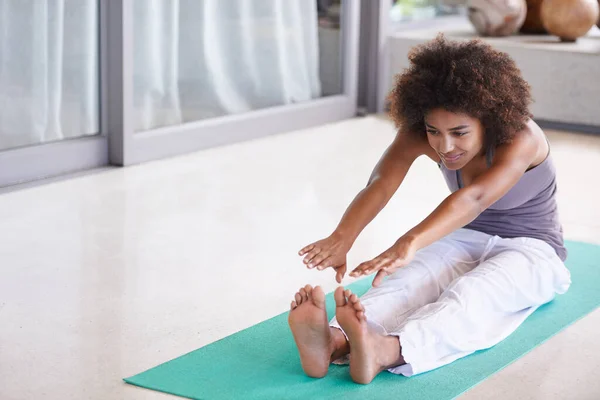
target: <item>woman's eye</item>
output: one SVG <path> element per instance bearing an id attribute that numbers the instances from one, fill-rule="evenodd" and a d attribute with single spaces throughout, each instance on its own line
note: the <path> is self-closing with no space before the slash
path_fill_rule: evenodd
<path id="1" fill-rule="evenodd" d="M 427 130 L 427 133 L 433 135 L 435 135 L 439 132 L 431 130 Z"/>
<path id="2" fill-rule="evenodd" d="M 459 136 L 463 136 L 467 134 L 469 132 L 455 132 L 455 135 L 461 137 Z"/>

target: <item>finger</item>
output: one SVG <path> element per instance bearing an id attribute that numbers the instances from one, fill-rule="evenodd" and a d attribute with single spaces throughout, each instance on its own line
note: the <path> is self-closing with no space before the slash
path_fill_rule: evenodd
<path id="1" fill-rule="evenodd" d="M 305 256 L 304 260 L 303 260 L 305 264 L 309 265 L 309 268 L 313 268 L 310 265 L 310 264 L 314 257 L 315 257 L 321 252 L 321 248 L 319 247 L 315 247 Z"/>
<path id="2" fill-rule="evenodd" d="M 371 273 L 376 270 L 375 265 L 376 265 L 374 262 L 369 264 L 362 269 L 362 274 L 367 275 Z"/>
<path id="3" fill-rule="evenodd" d="M 394 268 L 391 265 L 391 261 L 387 261 L 383 263 L 374 268 L 372 268 L 366 271 L 367 274 L 371 274 L 376 272 L 385 271 L 386 271 L 386 275 L 389 275 L 389 270 Z"/>
<path id="4" fill-rule="evenodd" d="M 330 253 L 326 250 L 324 251 L 323 251 L 319 254 L 311 261 L 311 265 L 315 268 L 321 270 L 328 266 L 325 262 L 330 258 Z"/>
<path id="5" fill-rule="evenodd" d="M 367 270 L 368 271 L 372 270 L 374 265 L 375 265 L 376 260 L 370 260 L 372 261 L 365 262 L 361 264 L 353 271 L 352 276 L 359 276 L 363 275 L 368 274 Z"/>
<path id="6" fill-rule="evenodd" d="M 350 275 L 356 277 L 354 276 L 359 276 L 370 266 L 370 262 L 371 261 L 362 263 L 352 271 Z"/>
<path id="7" fill-rule="evenodd" d="M 383 268 L 388 265 L 391 261 L 387 258 L 383 257 L 378 257 L 372 261 L 370 267 L 366 269 L 365 273 L 366 272 L 369 274 L 375 272 L 375 271 Z"/>
<path id="8" fill-rule="evenodd" d="M 307 246 L 306 246 L 299 251 L 299 255 L 301 256 L 305 254 L 309 251 L 313 249 L 315 246 L 315 244 L 314 243 Z"/>
<path id="9" fill-rule="evenodd" d="M 315 265 L 318 270 L 323 270 L 330 267 L 335 268 L 334 258 L 333 254 L 322 261 L 321 262 L 319 265 Z"/>
<path id="10" fill-rule="evenodd" d="M 387 275 L 389 274 L 387 270 L 382 270 L 379 270 L 372 283 L 372 286 L 375 287 L 379 286 Z"/>
<path id="11" fill-rule="evenodd" d="M 348 265 L 344 264 L 336 270 L 336 281 L 339 283 L 341 283 L 346 271 L 347 266 Z"/>

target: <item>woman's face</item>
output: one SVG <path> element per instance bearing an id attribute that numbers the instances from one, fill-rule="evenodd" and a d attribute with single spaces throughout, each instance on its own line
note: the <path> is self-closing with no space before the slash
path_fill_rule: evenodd
<path id="1" fill-rule="evenodd" d="M 461 169 L 475 157 L 482 154 L 484 147 L 485 136 L 483 127 L 480 121 L 465 114 L 451 112 L 441 108 L 431 110 L 425 115 L 425 126 L 427 133 L 428 142 L 440 157 L 447 169 L 454 170 Z"/>

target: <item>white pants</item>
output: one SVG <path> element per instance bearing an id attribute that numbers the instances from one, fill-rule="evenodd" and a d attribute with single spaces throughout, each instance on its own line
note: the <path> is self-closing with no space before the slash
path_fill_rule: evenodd
<path id="1" fill-rule="evenodd" d="M 393 373 L 409 376 L 433 370 L 479 350 L 490 348 L 507 337 L 539 307 L 568 290 L 571 282 L 570 273 L 551 246 L 541 240 L 529 238 L 504 239 L 468 229 L 460 229 L 431 245 L 418 251 L 413 261 L 390 276 L 377 288 L 371 288 L 361 298 L 368 324 L 382 335 L 393 335 L 399 337 L 402 355 L 407 364 L 388 370 Z M 334 317 L 329 325 L 342 329 Z M 347 357 L 335 363 L 347 363 Z"/>

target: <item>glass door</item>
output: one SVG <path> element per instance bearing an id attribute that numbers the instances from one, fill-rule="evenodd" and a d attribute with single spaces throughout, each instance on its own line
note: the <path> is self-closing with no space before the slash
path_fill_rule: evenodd
<path id="1" fill-rule="evenodd" d="M 60 1 L 16 0 L 0 0 L 0 187 L 108 164 L 106 136 L 101 135 L 100 124 L 99 87 L 99 13 L 97 0 Z"/>
<path id="2" fill-rule="evenodd" d="M 356 116 L 357 92 L 360 0 L 37 0 L 0 0 L 0 187 L 108 165 L 123 166 L 194 151 L 205 148 L 319 125 Z"/>
<path id="3" fill-rule="evenodd" d="M 125 150 L 125 165 L 188 152 L 204 148 L 317 125 L 354 116 L 356 112 L 356 99 L 360 2 L 335 0 L 205 0 L 201 1 L 149 0 L 132 0 L 132 57 L 131 137 Z"/>

